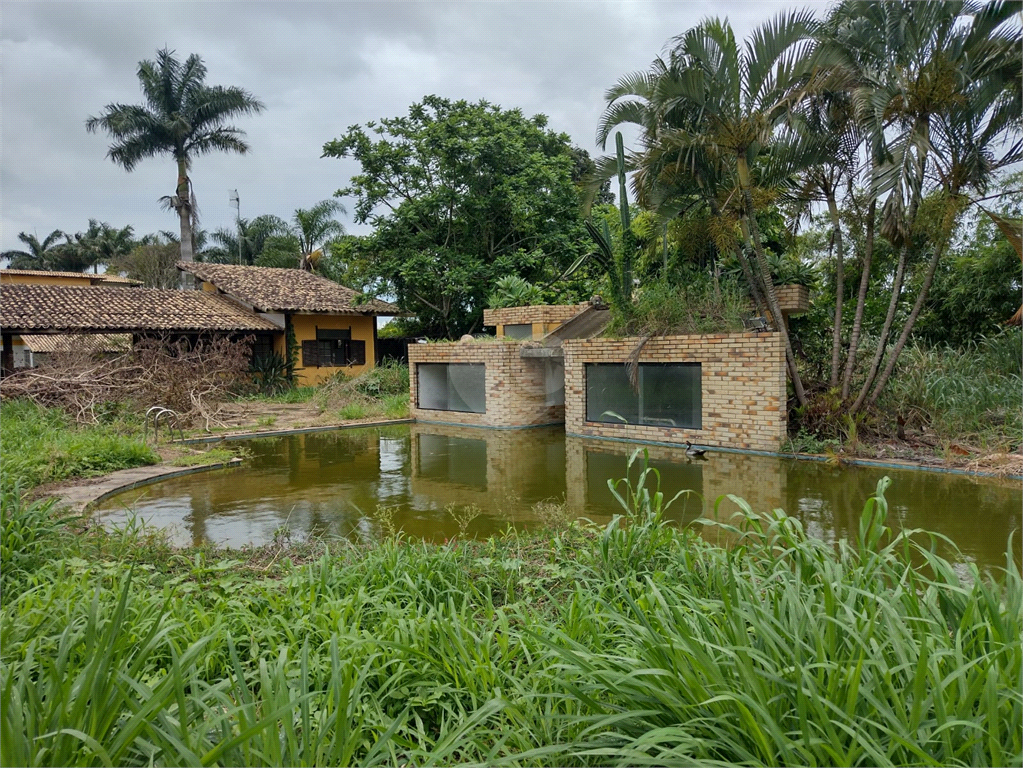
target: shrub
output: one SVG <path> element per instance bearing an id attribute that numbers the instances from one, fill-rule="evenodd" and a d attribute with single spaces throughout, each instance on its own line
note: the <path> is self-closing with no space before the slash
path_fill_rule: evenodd
<path id="1" fill-rule="evenodd" d="M 751 305 L 736 283 L 726 280 L 720 283 L 720 296 L 716 295 L 713 284 L 707 279 L 694 278 L 692 282 L 680 285 L 672 285 L 662 281 L 653 283 L 639 290 L 632 312 L 627 317 L 616 311 L 607 332 L 611 336 L 659 336 L 743 331 L 743 317 L 751 313 Z"/>
<path id="2" fill-rule="evenodd" d="M 538 305 L 543 303 L 543 293 L 540 288 L 516 275 L 510 275 L 499 279 L 495 285 L 495 289 L 488 298 L 488 308 L 495 309 L 508 307 Z"/>

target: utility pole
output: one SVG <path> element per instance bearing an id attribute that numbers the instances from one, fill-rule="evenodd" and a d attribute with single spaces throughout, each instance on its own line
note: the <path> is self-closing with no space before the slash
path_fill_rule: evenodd
<path id="1" fill-rule="evenodd" d="M 231 204 L 236 208 L 236 225 L 238 232 L 238 264 L 242 265 L 242 234 L 240 216 L 240 198 L 237 189 L 231 190 L 229 199 Z"/>

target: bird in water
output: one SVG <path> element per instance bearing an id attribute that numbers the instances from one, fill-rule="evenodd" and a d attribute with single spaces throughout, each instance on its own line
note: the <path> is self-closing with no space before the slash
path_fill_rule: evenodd
<path id="1" fill-rule="evenodd" d="M 691 441 L 686 441 L 687 448 L 685 452 L 686 456 L 692 458 L 705 458 L 707 452 L 706 450 L 693 447 Z"/>

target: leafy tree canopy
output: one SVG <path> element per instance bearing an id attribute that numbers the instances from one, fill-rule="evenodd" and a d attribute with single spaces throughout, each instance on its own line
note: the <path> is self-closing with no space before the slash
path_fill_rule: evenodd
<path id="1" fill-rule="evenodd" d="M 355 197 L 354 221 L 374 225 L 375 234 L 358 242 L 359 255 L 379 280 L 378 289 L 391 293 L 402 308 L 417 314 L 423 334 L 452 337 L 479 329 L 486 300 L 499 278 L 514 274 L 537 284 L 553 282 L 587 247 L 579 212 L 580 192 L 573 180 L 582 161 L 566 135 L 549 130 L 545 116 L 525 117 L 519 109 L 506 110 L 485 101 L 472 103 L 429 96 L 410 107 L 408 115 L 351 127 L 343 137 L 324 145 L 324 157 L 354 157 L 363 168 L 338 195 Z"/>

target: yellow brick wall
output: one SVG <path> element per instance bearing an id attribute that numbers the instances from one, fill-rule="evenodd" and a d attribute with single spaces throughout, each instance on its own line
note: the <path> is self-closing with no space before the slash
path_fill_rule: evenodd
<path id="1" fill-rule="evenodd" d="M 473 426 L 518 427 L 560 423 L 564 420 L 564 405 L 546 406 L 545 362 L 541 359 L 520 357 L 520 340 L 507 342 L 416 344 L 409 345 L 411 415 L 417 420 L 463 424 Z M 485 363 L 486 412 L 482 414 L 422 409 L 418 408 L 418 378 L 416 366 L 420 363 Z"/>
<path id="2" fill-rule="evenodd" d="M 298 347 L 296 371 L 297 384 L 301 386 L 312 386 L 319 385 L 338 371 L 343 371 L 350 376 L 358 375 L 374 367 L 375 356 L 374 339 L 375 317 L 356 315 L 296 315 L 289 315 Z M 333 367 L 302 367 L 301 343 L 306 340 L 316 340 L 316 328 L 336 330 L 350 329 L 352 339 L 366 341 L 366 365 L 361 366 Z M 280 334 L 275 341 L 275 352 L 285 355 L 285 334 Z"/>
<path id="3" fill-rule="evenodd" d="M 641 352 L 639 362 L 701 362 L 702 388 L 702 429 L 689 429 L 646 425 L 598 423 L 585 421 L 586 394 L 585 363 L 624 363 L 639 343 L 639 339 L 565 340 L 566 431 L 571 434 L 595 437 L 644 440 L 681 444 L 688 440 L 696 444 L 777 452 L 786 436 L 787 420 L 786 372 L 783 341 L 779 333 L 736 333 L 650 338 Z"/>
<path id="4" fill-rule="evenodd" d="M 495 326 L 501 329 L 505 325 L 534 324 L 534 335 L 537 325 L 550 324 L 552 330 L 585 309 L 590 304 L 586 302 L 578 305 L 542 305 L 488 309 L 484 309 L 484 326 Z M 498 335 L 502 335 L 503 331 L 499 330 Z"/>

